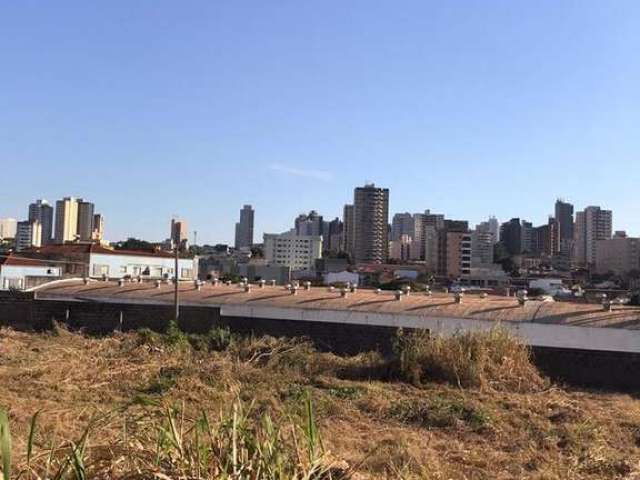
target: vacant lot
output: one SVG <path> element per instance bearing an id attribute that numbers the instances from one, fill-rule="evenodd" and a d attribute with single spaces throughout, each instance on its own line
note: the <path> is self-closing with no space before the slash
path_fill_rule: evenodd
<path id="1" fill-rule="evenodd" d="M 187 339 L 175 331 L 162 336 L 146 332 L 91 338 L 61 329 L 49 334 L 26 334 L 2 328 L 0 332 L 0 407 L 8 412 L 12 443 L 12 478 L 28 477 L 109 478 L 293 478 L 363 478 L 516 479 L 640 478 L 640 402 L 632 395 L 569 390 L 550 384 L 519 364 L 520 360 L 499 355 L 500 371 L 491 366 L 485 370 L 492 377 L 473 382 L 474 369 L 460 366 L 457 359 L 448 358 L 449 366 L 433 365 L 458 347 L 441 343 L 425 354 L 406 348 L 394 364 L 373 353 L 347 359 L 315 351 L 306 343 L 267 338 L 234 340 L 224 331 Z M 411 367 L 427 358 L 431 365 L 424 371 Z M 459 353 L 464 356 L 468 338 Z"/>

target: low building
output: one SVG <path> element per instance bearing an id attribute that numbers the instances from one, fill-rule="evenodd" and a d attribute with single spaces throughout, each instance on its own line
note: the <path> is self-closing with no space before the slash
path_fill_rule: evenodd
<path id="1" fill-rule="evenodd" d="M 264 257 L 268 264 L 273 265 L 277 265 L 290 267 L 292 271 L 315 271 L 315 261 L 322 257 L 322 237 L 310 235 L 297 235 L 294 230 L 281 234 L 264 234 Z"/>
<path id="2" fill-rule="evenodd" d="M 270 281 L 275 280 L 277 284 L 283 285 L 289 283 L 291 280 L 291 270 L 289 266 L 274 265 L 270 265 L 259 263 L 245 263 L 237 265 L 237 274 L 242 277 L 246 277 L 251 282 L 262 280 Z"/>
<path id="3" fill-rule="evenodd" d="M 340 284 L 345 284 L 350 283 L 356 285 L 360 284 L 360 277 L 357 273 L 351 272 L 345 270 L 341 272 L 328 272 L 323 275 L 323 282 L 325 285 Z"/>
<path id="4" fill-rule="evenodd" d="M 174 278 L 174 253 L 158 250 L 116 250 L 92 243 L 79 243 L 77 244 L 49 245 L 24 251 L 22 256 L 44 260 L 54 260 L 61 263 L 64 277 L 80 277 L 117 279 L 126 277 L 152 279 Z M 178 279 L 183 280 L 192 280 L 197 278 L 198 265 L 197 258 L 179 258 L 178 263 Z"/>
<path id="5" fill-rule="evenodd" d="M 34 287 L 61 278 L 62 274 L 61 268 L 49 262 L 18 256 L 14 254 L 10 254 L 5 256 L 0 256 L 0 290 L 17 289 L 22 290 Z"/>

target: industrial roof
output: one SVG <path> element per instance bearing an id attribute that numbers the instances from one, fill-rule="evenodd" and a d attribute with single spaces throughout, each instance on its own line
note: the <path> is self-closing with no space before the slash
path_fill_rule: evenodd
<path id="1" fill-rule="evenodd" d="M 483 298 L 479 295 L 466 294 L 458 304 L 451 294 L 437 293 L 427 297 L 424 293 L 413 293 L 397 302 L 392 292 L 377 293 L 372 290 L 360 289 L 344 298 L 337 290 L 333 292 L 324 287 L 314 287 L 309 290 L 300 289 L 294 296 L 282 286 L 258 288 L 255 284 L 249 293 L 237 285 L 218 285 L 204 284 L 199 291 L 192 282 L 180 284 L 180 297 L 183 304 L 209 306 L 238 305 L 275 307 L 279 308 L 333 310 L 422 316 L 515 322 L 528 322 L 588 327 L 598 327 L 640 329 L 640 307 L 616 305 L 612 311 L 608 311 L 598 304 L 568 302 L 528 301 L 524 306 L 519 305 L 517 298 L 493 295 Z M 86 285 L 80 280 L 41 286 L 38 290 L 38 298 L 101 301 L 115 302 L 120 301 L 145 303 L 149 302 L 170 304 L 173 300 L 173 285 L 163 284 L 157 289 L 153 283 L 125 283 L 121 286 L 114 282 L 93 281 Z"/>

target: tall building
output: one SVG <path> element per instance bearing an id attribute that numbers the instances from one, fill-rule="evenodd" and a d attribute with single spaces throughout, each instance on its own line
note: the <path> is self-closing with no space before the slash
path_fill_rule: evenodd
<path id="1" fill-rule="evenodd" d="M 389 258 L 395 260 L 403 261 L 407 261 L 411 259 L 411 252 L 414 247 L 415 243 L 410 236 L 406 234 L 402 234 L 399 239 L 395 240 L 391 240 L 389 243 Z"/>
<path id="2" fill-rule="evenodd" d="M 93 221 L 93 229 L 91 238 L 95 241 L 99 241 L 103 240 L 104 236 L 104 219 L 103 215 L 99 214 L 94 214 Z"/>
<path id="3" fill-rule="evenodd" d="M 30 204 L 28 210 L 28 219 L 31 221 L 40 221 L 42 231 L 41 240 L 42 245 L 46 245 L 53 242 L 54 209 L 46 200 L 40 199 Z"/>
<path id="4" fill-rule="evenodd" d="M 612 212 L 609 210 L 603 210 L 598 206 L 590 206 L 580 212 L 577 212 L 574 233 L 574 263 L 578 266 L 583 266 L 585 267 L 594 266 L 596 262 L 597 246 L 597 241 L 611 239 L 612 235 Z"/>
<path id="5" fill-rule="evenodd" d="M 501 243 L 510 255 L 516 255 L 521 253 L 521 247 L 522 243 L 521 236 L 520 218 L 514 218 L 506 222 L 501 225 L 500 232 Z"/>
<path id="6" fill-rule="evenodd" d="M 17 229 L 17 220 L 12 218 L 2 218 L 0 221 L 0 239 L 14 239 L 16 235 Z"/>
<path id="7" fill-rule="evenodd" d="M 558 199 L 555 204 L 555 219 L 558 225 L 558 235 L 560 243 L 567 241 L 573 241 L 574 235 L 574 206 L 571 204 Z"/>
<path id="8" fill-rule="evenodd" d="M 354 258 L 356 262 L 365 262 L 384 263 L 388 256 L 388 219 L 389 189 L 376 187 L 373 183 L 361 187 L 357 187 L 354 192 Z"/>
<path id="9" fill-rule="evenodd" d="M 538 255 L 543 255 L 549 257 L 556 254 L 558 249 L 558 233 L 559 225 L 555 218 L 550 217 L 547 224 L 536 227 L 533 229 L 531 253 Z"/>
<path id="10" fill-rule="evenodd" d="M 395 241 L 400 240 L 403 235 L 407 235 L 413 239 L 415 235 L 415 229 L 414 216 L 410 213 L 406 212 L 404 213 L 397 213 L 393 215 L 391 226 L 391 233 L 390 240 Z"/>
<path id="11" fill-rule="evenodd" d="M 494 259 L 494 249 L 495 237 L 493 233 L 476 229 L 476 230 L 471 233 L 471 245 L 472 253 L 471 266 L 474 268 L 482 268 L 493 265 Z"/>
<path id="12" fill-rule="evenodd" d="M 459 279 L 463 276 L 470 275 L 472 263 L 472 236 L 469 232 L 453 231 L 449 231 L 446 235 L 446 276 L 450 279 Z"/>
<path id="13" fill-rule="evenodd" d="M 42 228 L 41 223 L 37 220 L 25 220 L 17 223 L 17 230 L 15 240 L 15 247 L 18 252 L 34 247 L 39 247 L 43 244 L 41 243 L 42 233 Z"/>
<path id="14" fill-rule="evenodd" d="M 324 224 L 323 217 L 313 210 L 306 214 L 300 214 L 295 220 L 295 230 L 297 235 L 319 236 L 323 234 Z"/>
<path id="15" fill-rule="evenodd" d="M 171 222 L 170 231 L 170 240 L 172 248 L 176 248 L 177 245 L 178 250 L 186 250 L 188 247 L 188 227 L 187 223 L 184 219 L 172 218 Z"/>
<path id="16" fill-rule="evenodd" d="M 254 210 L 251 205 L 244 205 L 240 212 L 239 222 L 236 223 L 235 230 L 235 248 L 238 249 L 245 247 L 250 247 L 253 245 L 254 231 Z"/>
<path id="17" fill-rule="evenodd" d="M 94 213 L 95 207 L 93 203 L 86 201 L 82 199 L 78 199 L 78 219 L 77 232 L 79 240 L 84 241 L 89 241 L 92 239 L 92 235 L 94 228 Z"/>
<path id="18" fill-rule="evenodd" d="M 498 221 L 496 217 L 492 216 L 486 221 L 482 222 L 476 226 L 475 231 L 481 233 L 488 233 L 492 235 L 492 240 L 495 245 L 500 239 L 500 226 Z"/>
<path id="19" fill-rule="evenodd" d="M 265 260 L 269 265 L 288 266 L 293 271 L 309 271 L 314 270 L 316 259 L 322 258 L 322 236 L 297 235 L 293 229 L 292 231 L 280 234 L 263 234 Z"/>
<path id="20" fill-rule="evenodd" d="M 355 234 L 354 207 L 352 204 L 348 204 L 344 206 L 343 213 L 343 228 L 342 247 L 342 251 L 353 257 Z"/>
<path id="21" fill-rule="evenodd" d="M 55 225 L 55 243 L 60 244 L 77 240 L 78 216 L 78 201 L 72 197 L 66 197 L 56 202 L 56 210 L 55 214 L 56 218 Z"/>
<path id="22" fill-rule="evenodd" d="M 338 217 L 328 222 L 324 222 L 323 231 L 323 250 L 335 253 L 339 253 L 341 250 L 343 231 L 343 223 Z"/>
<path id="23" fill-rule="evenodd" d="M 605 274 L 611 272 L 617 275 L 621 275 L 635 270 L 640 272 L 640 238 L 632 238 L 628 237 L 622 232 L 617 232 L 612 239 L 596 241 L 595 271 L 601 274 Z"/>

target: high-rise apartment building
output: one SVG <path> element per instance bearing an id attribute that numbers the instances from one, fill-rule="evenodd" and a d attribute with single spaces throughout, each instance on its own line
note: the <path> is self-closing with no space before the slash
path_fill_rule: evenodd
<path id="1" fill-rule="evenodd" d="M 103 215 L 99 214 L 94 214 L 93 221 L 93 229 L 91 239 L 98 242 L 103 240 L 104 234 L 104 219 Z"/>
<path id="2" fill-rule="evenodd" d="M 323 234 L 324 225 L 323 216 L 318 214 L 314 209 L 307 214 L 300 214 L 295 220 L 295 230 L 297 235 L 319 236 Z"/>
<path id="3" fill-rule="evenodd" d="M 42 245 L 46 245 L 53 242 L 54 209 L 46 200 L 39 199 L 30 204 L 28 210 L 28 219 L 31 221 L 36 221 L 40 222 L 42 231 L 41 240 Z"/>
<path id="4" fill-rule="evenodd" d="M 352 204 L 348 204 L 344 206 L 343 213 L 343 226 L 342 247 L 342 251 L 348 254 L 353 257 L 354 244 L 355 238 L 354 207 Z"/>
<path id="5" fill-rule="evenodd" d="M 89 241 L 92 239 L 92 235 L 94 228 L 94 221 L 95 207 L 92 202 L 85 201 L 82 199 L 78 199 L 78 220 L 77 231 L 78 239 L 82 241 Z"/>
<path id="6" fill-rule="evenodd" d="M 492 240 L 495 245 L 500 239 L 500 226 L 498 221 L 496 217 L 492 216 L 486 221 L 482 222 L 476 226 L 475 231 L 479 233 L 488 233 L 492 235 Z"/>
<path id="7" fill-rule="evenodd" d="M 406 212 L 404 213 L 397 213 L 393 215 L 391 226 L 391 233 L 390 240 L 395 241 L 400 240 L 403 235 L 407 235 L 413 239 L 415 235 L 415 229 L 414 216 L 410 213 Z"/>
<path id="8" fill-rule="evenodd" d="M 78 201 L 72 197 L 66 197 L 56 202 L 56 210 L 55 214 L 56 218 L 55 225 L 55 243 L 60 244 L 77 240 L 78 216 Z"/>
<path id="9" fill-rule="evenodd" d="M 188 227 L 187 222 L 183 219 L 174 218 L 171 220 L 170 231 L 170 239 L 172 248 L 178 248 L 178 250 L 186 250 L 188 247 Z"/>
<path id="10" fill-rule="evenodd" d="M 0 240 L 5 239 L 14 239 L 16 235 L 17 229 L 17 220 L 12 218 L 2 218 L 0 221 Z"/>
<path id="11" fill-rule="evenodd" d="M 43 244 L 41 243 L 42 233 L 42 224 L 37 220 L 25 220 L 17 223 L 17 230 L 15 240 L 15 247 L 18 252 L 34 247 L 39 247 Z"/>
<path id="12" fill-rule="evenodd" d="M 502 224 L 500 230 L 500 241 L 510 255 L 518 255 L 524 253 L 532 253 L 534 246 L 534 233 L 532 223 L 518 218 L 514 218 L 509 221 Z"/>
<path id="13" fill-rule="evenodd" d="M 238 249 L 253 246 L 254 230 L 254 210 L 251 205 L 244 205 L 240 212 L 239 222 L 236 223 L 235 230 L 235 248 Z"/>
<path id="14" fill-rule="evenodd" d="M 388 219 L 389 189 L 376 187 L 373 183 L 361 187 L 357 187 L 354 191 L 354 256 L 355 262 L 365 262 L 384 263 L 388 256 Z"/>
<path id="15" fill-rule="evenodd" d="M 594 266 L 596 262 L 597 246 L 597 241 L 611 239 L 612 235 L 612 212 L 609 210 L 604 210 L 597 206 L 590 206 L 580 212 L 577 212 L 574 233 L 574 263 L 578 266 Z"/>
<path id="16" fill-rule="evenodd" d="M 464 276 L 470 274 L 472 263 L 472 236 L 469 232 L 453 231 L 446 232 L 446 276 L 450 279 L 459 279 Z"/>

